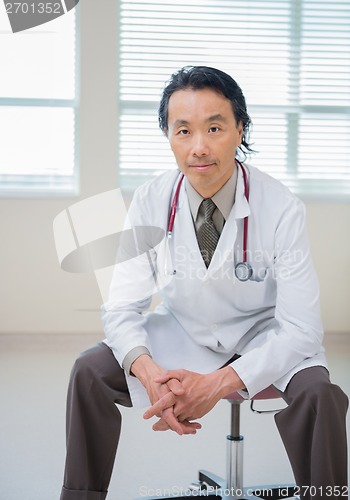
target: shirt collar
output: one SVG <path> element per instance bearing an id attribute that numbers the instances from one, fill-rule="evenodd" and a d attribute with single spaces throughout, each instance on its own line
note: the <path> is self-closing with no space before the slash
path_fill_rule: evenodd
<path id="1" fill-rule="evenodd" d="M 237 166 L 236 166 L 232 175 L 224 185 L 212 198 L 213 201 L 216 205 L 222 214 L 225 220 L 227 220 L 235 201 L 235 196 L 237 181 Z M 194 222 L 197 218 L 199 207 L 202 202 L 204 198 L 198 193 L 190 183 L 186 176 L 185 181 L 185 187 L 187 195 L 189 202 L 191 212 Z"/>

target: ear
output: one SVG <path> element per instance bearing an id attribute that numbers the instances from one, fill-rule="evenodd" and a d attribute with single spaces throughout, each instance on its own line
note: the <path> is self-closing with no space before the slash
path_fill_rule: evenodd
<path id="1" fill-rule="evenodd" d="M 240 142 L 242 141 L 243 129 L 243 125 L 242 121 L 240 121 L 237 126 L 237 129 L 239 134 Z"/>

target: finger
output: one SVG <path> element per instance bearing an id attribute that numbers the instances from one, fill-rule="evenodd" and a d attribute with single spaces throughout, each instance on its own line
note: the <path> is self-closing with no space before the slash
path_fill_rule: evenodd
<path id="1" fill-rule="evenodd" d="M 174 395 L 179 396 L 183 395 L 185 392 L 185 390 L 181 383 L 176 379 L 170 379 L 167 383 L 168 388 L 169 388 Z"/>
<path id="2" fill-rule="evenodd" d="M 182 433 L 183 435 L 187 435 L 192 434 L 192 435 L 196 434 L 197 430 L 198 430 L 201 428 L 201 424 L 199 424 L 196 422 L 182 421 L 184 422 L 180 422 L 181 427 L 182 429 Z"/>
<path id="3" fill-rule="evenodd" d="M 162 419 L 167 423 L 170 429 L 176 431 L 179 435 L 190 434 L 196 434 L 197 430 L 201 429 L 201 424 L 197 422 L 191 422 L 186 420 L 179 422 L 178 418 L 174 416 L 173 408 L 169 408 L 162 413 Z"/>
<path id="4" fill-rule="evenodd" d="M 162 412 L 162 417 L 168 425 L 170 429 L 177 433 L 177 434 L 182 435 L 184 434 L 183 427 L 181 424 L 175 416 L 173 412 L 173 408 L 168 408 Z"/>
<path id="5" fill-rule="evenodd" d="M 144 419 L 148 419 L 158 415 L 164 410 L 174 405 L 175 401 L 175 397 L 173 393 L 169 392 L 166 394 L 155 403 L 149 408 L 146 411 L 143 416 Z"/>
<path id="6" fill-rule="evenodd" d="M 180 423 L 183 426 L 184 434 L 196 434 L 196 431 L 201 429 L 202 427 L 201 423 L 195 422 L 184 421 Z"/>
<path id="7" fill-rule="evenodd" d="M 197 430 L 201 429 L 203 427 L 198 422 L 194 422 L 184 421 L 185 422 L 180 422 L 180 424 L 182 428 L 183 434 L 187 435 L 192 434 L 192 435 L 196 434 Z M 162 431 L 171 430 L 171 429 L 167 423 L 164 419 L 165 418 L 162 418 L 151 427 L 155 431 Z"/>
<path id="8" fill-rule="evenodd" d="M 181 381 L 182 377 L 182 370 L 167 370 L 167 371 L 160 375 L 155 378 L 154 381 L 160 383 L 165 383 L 172 379 L 176 379 L 179 381 Z"/>
<path id="9" fill-rule="evenodd" d="M 170 429 L 169 424 L 168 426 L 167 422 L 163 419 L 162 418 L 156 422 L 152 427 L 153 430 L 156 431 L 165 431 Z"/>

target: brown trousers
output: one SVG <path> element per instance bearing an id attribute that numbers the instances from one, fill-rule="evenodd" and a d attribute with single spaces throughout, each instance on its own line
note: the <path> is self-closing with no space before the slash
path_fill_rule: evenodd
<path id="1" fill-rule="evenodd" d="M 128 407 L 132 406 L 123 370 L 119 365 L 109 347 L 102 343 L 80 354 L 72 370 L 67 399 L 67 452 L 64 481 L 60 500 L 105 500 L 114 464 L 121 428 L 121 415 L 115 403 Z M 301 499 L 328 498 L 339 498 L 336 488 L 347 488 L 347 456 L 346 415 L 348 404 L 348 398 L 339 387 L 330 382 L 327 369 L 321 367 L 312 367 L 301 371 L 292 378 L 285 392 L 280 394 L 289 405 L 274 417 L 288 455 L 294 473 L 296 484 L 301 487 Z M 311 485 L 317 489 L 317 495 L 310 495 L 311 489 L 306 488 Z"/>

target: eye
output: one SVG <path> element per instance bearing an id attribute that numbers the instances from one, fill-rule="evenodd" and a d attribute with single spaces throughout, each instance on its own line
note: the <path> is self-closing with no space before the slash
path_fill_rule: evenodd
<path id="1" fill-rule="evenodd" d="M 215 133 L 219 131 L 221 129 L 217 126 L 213 126 L 209 128 L 209 133 Z"/>
<path id="2" fill-rule="evenodd" d="M 178 135 L 188 135 L 189 133 L 190 132 L 186 129 L 182 129 L 178 131 Z"/>

